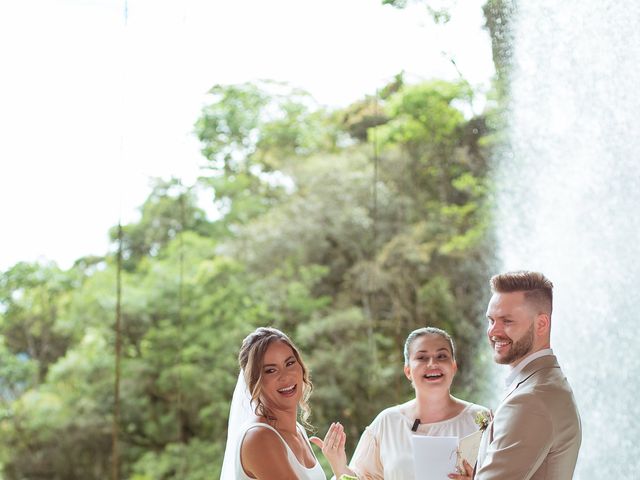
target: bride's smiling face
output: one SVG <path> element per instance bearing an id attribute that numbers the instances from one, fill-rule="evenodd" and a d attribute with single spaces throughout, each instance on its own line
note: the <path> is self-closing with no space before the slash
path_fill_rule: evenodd
<path id="1" fill-rule="evenodd" d="M 261 390 L 261 396 L 265 404 L 274 409 L 286 410 L 295 409 L 302 395 L 304 386 L 303 379 L 303 370 L 291 347 L 282 341 L 274 341 L 267 348 L 263 358 Z"/>
<path id="2" fill-rule="evenodd" d="M 412 381 L 415 389 L 427 388 L 432 389 L 436 388 L 448 391 L 450 387 L 457 370 L 457 366 L 450 347 L 448 340 L 439 335 L 433 334 L 427 334 L 416 338 L 411 344 L 409 348 L 409 365 L 405 365 L 404 370 L 408 379 Z"/>

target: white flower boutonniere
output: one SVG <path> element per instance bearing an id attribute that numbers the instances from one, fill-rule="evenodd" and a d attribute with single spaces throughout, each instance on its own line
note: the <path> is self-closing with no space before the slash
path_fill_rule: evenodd
<path id="1" fill-rule="evenodd" d="M 482 410 L 477 413 L 474 418 L 475 423 L 478 425 L 480 431 L 484 431 L 492 420 L 493 419 L 493 415 L 491 411 Z"/>

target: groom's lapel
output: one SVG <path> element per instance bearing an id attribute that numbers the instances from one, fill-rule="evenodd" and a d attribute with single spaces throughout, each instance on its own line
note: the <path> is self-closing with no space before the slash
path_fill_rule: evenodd
<path id="1" fill-rule="evenodd" d="M 546 355 L 533 361 L 529 364 L 519 373 L 503 396 L 494 416 L 497 415 L 501 407 L 505 402 L 518 388 L 524 384 L 535 374 L 541 370 L 552 368 L 560 368 L 554 355 Z M 493 441 L 494 423 L 492 419 L 483 438 L 486 436 L 489 444 Z"/>
<path id="2" fill-rule="evenodd" d="M 552 368 L 560 368 L 554 355 L 546 355 L 533 361 L 529 364 L 519 373 L 503 396 L 501 401 L 493 416 L 495 418 L 501 407 L 509 396 L 513 394 L 518 388 L 526 382 L 537 372 L 543 369 Z M 474 473 L 481 466 L 489 446 L 494 441 L 494 419 L 492 419 L 482 437 L 478 455 L 478 461 L 474 469 Z"/>
<path id="3" fill-rule="evenodd" d="M 516 377 L 509 388 L 504 395 L 502 399 L 501 404 L 523 384 L 529 380 L 535 373 L 543 369 L 552 368 L 559 368 L 556 357 L 553 355 L 546 355 L 533 361 L 524 368 Z"/>
<path id="4" fill-rule="evenodd" d="M 493 417 L 492 419 L 486 429 L 485 429 L 481 438 L 476 464 L 474 466 L 474 477 L 476 472 L 476 471 L 482 464 L 486 455 L 489 446 L 493 440 Z"/>

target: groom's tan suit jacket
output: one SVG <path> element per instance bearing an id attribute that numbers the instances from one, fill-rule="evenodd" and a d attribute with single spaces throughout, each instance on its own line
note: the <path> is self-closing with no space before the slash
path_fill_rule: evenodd
<path id="1" fill-rule="evenodd" d="M 570 480 L 573 474 L 581 441 L 581 426 L 578 412 L 571 388 L 561 370 L 554 355 L 546 355 L 532 361 L 517 375 L 496 411 L 492 422 L 485 431 L 480 446 L 474 480 Z"/>

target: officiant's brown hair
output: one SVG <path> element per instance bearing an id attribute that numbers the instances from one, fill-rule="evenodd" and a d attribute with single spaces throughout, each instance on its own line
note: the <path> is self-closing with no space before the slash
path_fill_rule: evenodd
<path id="1" fill-rule="evenodd" d="M 291 348 L 296 359 L 302 368 L 303 378 L 303 393 L 299 402 L 301 414 L 301 423 L 308 427 L 312 427 L 307 421 L 310 415 L 309 398 L 313 389 L 308 370 L 305 365 L 297 348 L 286 334 L 277 329 L 270 327 L 259 327 L 244 339 L 239 353 L 238 360 L 244 375 L 245 381 L 250 394 L 252 403 L 255 407 L 254 414 L 277 421 L 270 409 L 262 402 L 261 398 L 263 366 L 265 353 L 270 344 L 277 341 L 283 342 Z"/>
<path id="2" fill-rule="evenodd" d="M 527 301 L 538 308 L 539 313 L 545 313 L 550 316 L 552 312 L 553 296 L 553 283 L 540 272 L 526 271 L 513 271 L 495 275 L 490 280 L 491 289 L 493 293 L 509 293 L 522 291 Z"/>
<path id="3" fill-rule="evenodd" d="M 417 338 L 428 335 L 432 335 L 439 336 L 448 342 L 453 360 L 455 361 L 455 345 L 453 340 L 449 333 L 439 328 L 429 326 L 416 329 L 410 333 L 405 341 L 403 352 L 405 365 L 409 365 L 410 350 L 413 343 Z"/>

